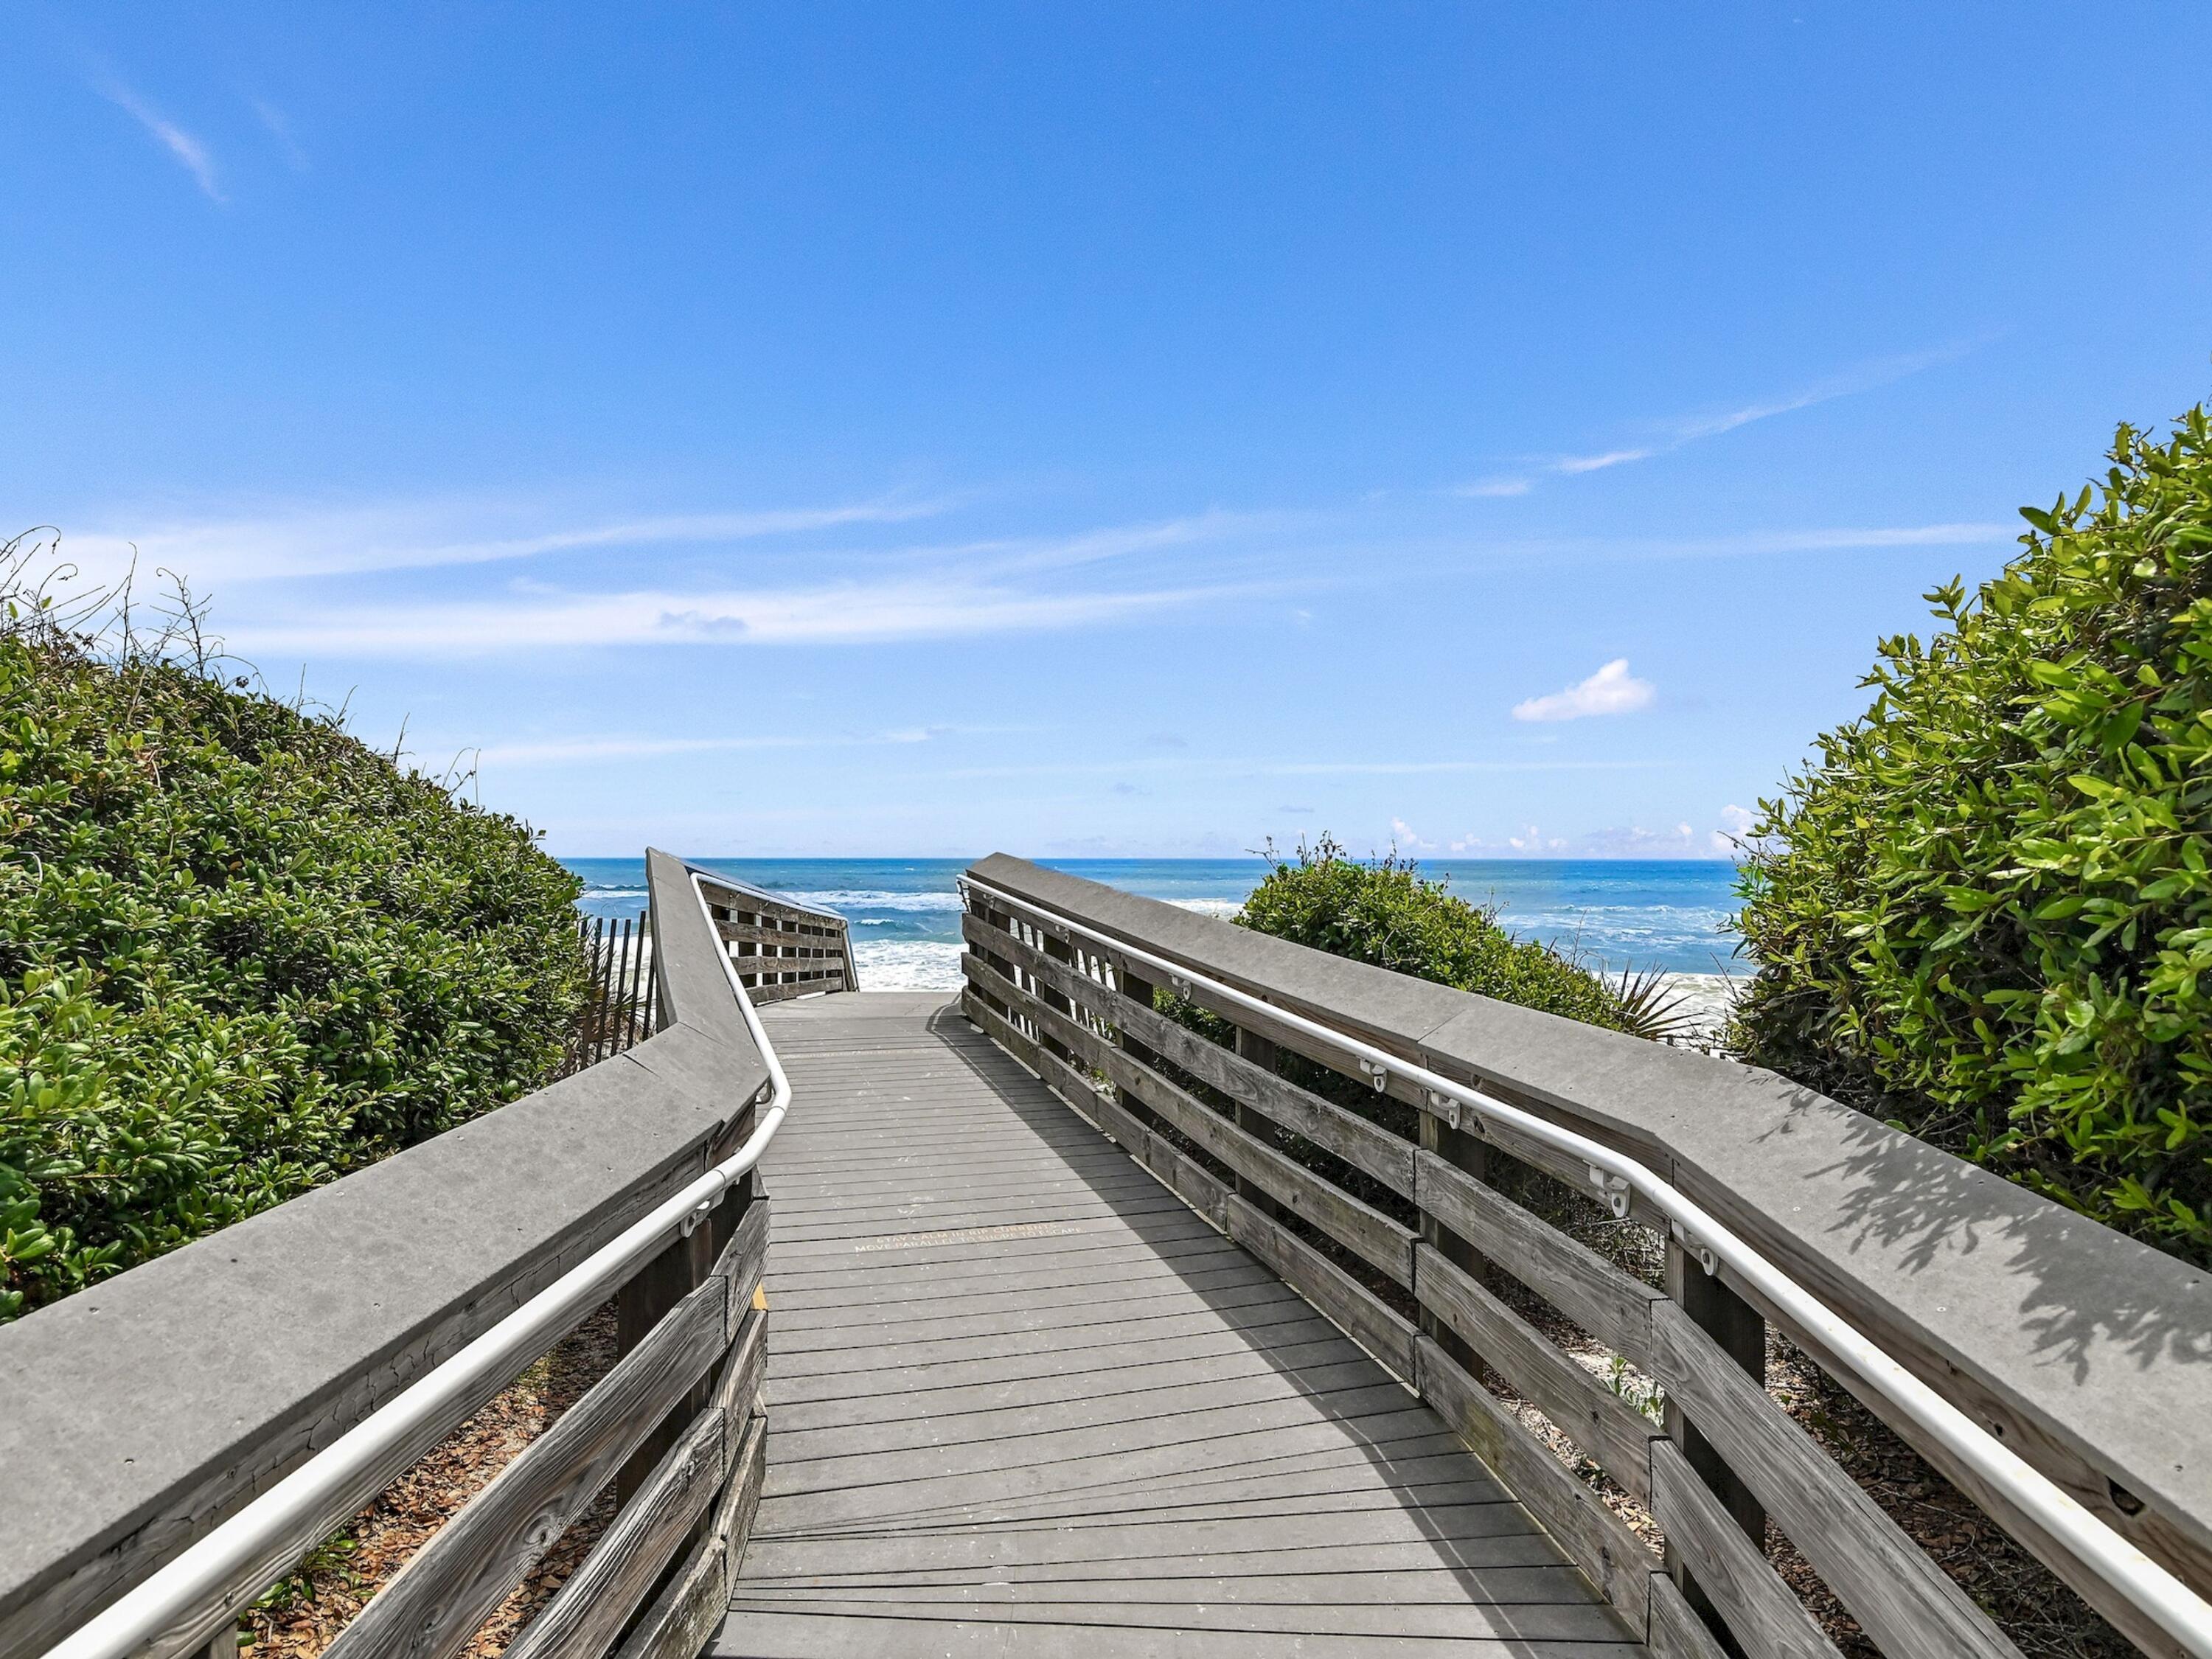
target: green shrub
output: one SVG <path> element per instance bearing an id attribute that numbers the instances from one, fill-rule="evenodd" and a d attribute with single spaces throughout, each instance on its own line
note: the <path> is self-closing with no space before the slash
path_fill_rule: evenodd
<path id="1" fill-rule="evenodd" d="M 518 822 L 465 804 L 321 719 L 222 680 L 206 658 L 73 630 L 18 588 L 0 629 L 0 1321 L 283 1200 L 528 1091 L 548 1078 L 581 992 L 572 905 L 578 886 Z"/>
<path id="2" fill-rule="evenodd" d="M 1730 1037 L 1738 1051 L 2180 1255 L 2212 1263 L 2212 428 L 2200 406 L 2162 443 L 2123 426 L 2102 484 L 2027 518 L 2026 551 L 1969 601 L 1957 581 L 1929 595 L 1944 631 L 1882 642 L 1868 714 L 1820 739 L 1817 762 L 1763 808 L 1744 873 L 1741 929 L 1759 966 Z"/>
<path id="3" fill-rule="evenodd" d="M 1542 944 L 1516 940 L 1497 923 L 1495 908 L 1477 907 L 1449 893 L 1447 883 L 1423 878 L 1415 862 L 1393 854 L 1371 862 L 1352 860 L 1326 835 L 1313 847 L 1302 842 L 1294 855 L 1283 858 L 1268 848 L 1271 871 L 1248 898 L 1237 920 L 1244 926 L 1310 947 L 1425 980 L 1612 1029 L 1629 1029 L 1632 1023 L 1615 993 L 1601 978 Z"/>

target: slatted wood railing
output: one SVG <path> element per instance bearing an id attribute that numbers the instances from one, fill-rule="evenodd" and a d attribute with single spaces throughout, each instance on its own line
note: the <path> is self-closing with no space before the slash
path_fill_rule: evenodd
<path id="1" fill-rule="evenodd" d="M 685 866 L 658 853 L 648 857 L 658 1009 L 652 1037 L 483 1119 L 46 1309 L 0 1332 L 0 1659 L 58 1652 L 135 1659 L 235 1652 L 239 1611 L 611 1296 L 617 1304 L 621 1357 L 611 1370 L 451 1518 L 330 1644 L 330 1659 L 451 1659 L 611 1482 L 619 1511 L 580 1565 L 507 1650 L 516 1659 L 693 1659 L 725 1611 L 764 1480 L 767 1201 L 748 1171 L 782 1110 L 781 1071 L 735 992 L 729 954 Z M 756 996 L 797 994 L 797 970 L 778 969 Z"/>
<path id="2" fill-rule="evenodd" d="M 2042 1297 L 2048 1283 L 2015 1267 L 2007 1303 L 1901 1334 L 1899 1300 L 1929 1292 L 1918 1273 L 1950 1256 L 1950 1237 L 1822 1234 L 1853 1177 L 1830 1152 L 1911 1170 L 1989 1253 L 2026 1237 L 2071 1237 L 2078 1274 L 2068 1291 L 2106 1295 L 2117 1313 L 2163 1287 L 2185 1328 L 2201 1330 L 2205 1299 L 2189 1270 L 1935 1152 L 1746 1068 L 1624 1038 L 1365 968 L 1000 856 L 969 872 L 963 966 L 967 1016 L 1211 1222 L 1266 1263 L 1431 1403 L 1490 1465 L 1655 1655 L 1835 1656 L 1836 1647 L 1768 1560 L 1769 1520 L 1796 1546 L 1881 1651 L 1894 1659 L 2004 1659 L 2019 1650 L 1765 1390 L 1765 1310 L 1676 1232 L 1665 1237 L 1663 1286 L 1628 1273 L 1498 1189 L 1516 1163 L 1647 1226 L 1659 1220 L 1589 1164 L 1472 1111 L 1367 1056 L 1383 1050 L 1526 1106 L 1686 1182 L 1769 1254 L 1821 1282 L 1832 1310 L 1894 1339 L 1961 1400 L 2188 1581 L 2212 1584 L 2203 1462 L 2212 1445 L 2212 1369 L 2200 1345 L 2081 1345 L 2069 1360 L 2101 1386 L 2026 1398 L 2025 1378 L 1995 1376 L 2024 1345 L 1991 1320 Z M 2148 1653 L 2184 1650 L 2017 1513 L 1984 1505 Z M 1532 1296 L 1664 1391 L 1663 1419 L 1655 1421 L 1516 1310 Z M 1534 1407 L 1664 1533 L 1663 1551 L 1649 1545 L 1484 1384 L 1486 1371 Z M 1380 1109 L 1352 1109 L 1282 1074 L 1286 1054 L 1360 1085 Z M 1224 1044 L 1169 1015 L 1171 997 L 1234 1034 Z M 1947 1473 L 1965 1478 L 1941 1445 L 1894 1418 L 1892 1425 Z M 2180 1400 L 2196 1410 L 2145 1435 L 2137 1418 Z M 1960 1297 L 1989 1293 L 1984 1257 L 1952 1282 Z M 1356 1046 L 1253 1006 L 1253 997 L 1344 1033 Z M 1717 1127 L 1752 1155 L 1701 1152 Z"/>
<path id="3" fill-rule="evenodd" d="M 847 921 L 836 913 L 799 902 L 732 879 L 699 872 L 720 934 L 732 947 L 732 962 L 756 1005 L 814 994 L 858 988 Z"/>

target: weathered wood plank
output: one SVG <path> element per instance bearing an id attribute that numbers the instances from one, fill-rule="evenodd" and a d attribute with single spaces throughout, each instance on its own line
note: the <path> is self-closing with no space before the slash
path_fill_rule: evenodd
<path id="1" fill-rule="evenodd" d="M 1055 1092 L 1067 1105 L 1097 1126 L 1100 1121 L 1098 1109 L 1103 1098 L 1089 1080 L 1052 1051 L 1019 1030 L 971 985 L 963 1012 Z M 1018 1001 L 1024 995 L 969 957 L 963 956 L 963 970 L 973 980 L 994 981 L 1012 1001 Z M 1140 1126 L 1124 1124 L 1134 1135 L 1144 1135 Z M 1036 1005 L 1028 1004 L 1025 1011 L 1034 1014 Z M 1117 1115 L 1126 1121 L 1125 1111 Z"/>
<path id="2" fill-rule="evenodd" d="M 737 1456 L 735 1474 L 716 1510 L 714 1522 L 679 1570 L 622 1644 L 617 1659 L 696 1659 L 729 1610 L 731 1592 L 757 1509 L 765 1474 L 765 1418 L 754 1418 Z"/>
<path id="3" fill-rule="evenodd" d="M 813 916 L 775 915 L 763 908 L 744 905 L 722 907 L 746 914 L 769 917 L 769 921 L 748 922 L 733 920 L 718 920 L 715 927 L 726 942 L 778 944 L 796 941 L 813 941 L 840 937 L 843 930 Z"/>
<path id="4" fill-rule="evenodd" d="M 1838 1659 L 1837 1650 L 1720 1501 L 1699 1478 L 1682 1450 L 1668 1440 L 1651 1445 L 1650 1506 L 1670 1545 L 1681 1554 L 1696 1581 L 1752 1659 Z"/>
<path id="5" fill-rule="evenodd" d="M 549 1603 L 506 1649 L 506 1659 L 599 1659 L 614 1642 L 690 1530 L 720 1492 L 734 1427 L 726 1413 L 712 1407 L 696 1419 Z"/>
<path id="6" fill-rule="evenodd" d="M 1230 1195 L 1223 1205 L 1230 1237 L 1269 1266 L 1336 1324 L 1401 1377 L 1411 1382 L 1414 1370 L 1413 1340 L 1417 1329 L 1349 1273 L 1245 1200 Z"/>
<path id="7" fill-rule="evenodd" d="M 1424 1150 L 1416 1159 L 1417 1200 L 1422 1209 L 1557 1307 L 1595 1340 L 1647 1370 L 1650 1369 L 1650 1310 L 1666 1298 L 1661 1293 L 1621 1271 L 1481 1182 Z"/>
<path id="8" fill-rule="evenodd" d="M 1226 1207 L 1231 1188 L 1159 1137 L 1150 1137 L 1141 1158 L 1149 1170 L 1217 1230 L 1225 1232 L 1229 1225 Z"/>
<path id="9" fill-rule="evenodd" d="M 791 953 L 733 955 L 731 959 L 733 969 L 741 975 L 775 974 L 798 974 L 814 976 L 842 975 L 843 963 L 839 951 L 807 950 Z"/>
<path id="10" fill-rule="evenodd" d="M 1729 1659 L 1729 1656 L 1670 1578 L 1662 1573 L 1651 1577 L 1649 1630 L 1646 1639 L 1653 1659 Z M 1747 1659 L 1761 1659 L 1755 1650 L 1751 1650 Z"/>
<path id="11" fill-rule="evenodd" d="M 1317 1036 L 1262 1012 L 1232 1002 L 1196 983 L 1169 975 L 1162 988 L 1288 1050 L 1352 1078 L 1363 1077 L 1358 1053 L 1347 1044 L 1326 1035 Z M 1073 940 L 1076 937 L 1059 920 L 1017 901 L 1010 901 L 1016 916 L 1046 937 Z M 1101 950 L 1085 940 L 1084 949 L 1097 951 L 1113 967 L 1117 981 L 1130 979 L 1162 982 L 1160 970 L 1133 966 L 1119 950 Z M 1399 1072 L 1387 1075 L 1383 1091 L 1408 1104 L 1425 1106 L 1426 1094 Z M 1412 980 L 1425 993 L 1441 989 Z M 1398 1043 L 1397 1048 L 1410 1055 L 1411 1044 Z M 1394 1046 L 1386 1039 L 1381 1046 Z"/>
<path id="12" fill-rule="evenodd" d="M 762 985 L 750 985 L 745 988 L 749 1000 L 757 1006 L 786 1000 L 799 997 L 823 994 L 824 988 L 817 983 L 791 982 Z"/>
<path id="13" fill-rule="evenodd" d="M 1742 1370 L 1671 1301 L 1654 1306 L 1654 1373 L 1724 1461 L 1758 1495 L 1798 1547 L 1890 1659 L 1946 1659 L 1949 1656 L 1975 1656 L 1977 1659 L 2017 1659 L 2018 1651 L 1988 1619 L 1806 1435 Z"/>
<path id="14" fill-rule="evenodd" d="M 1640 1637 L 1647 1625 L 1650 1580 L 1659 1573 L 1657 1559 L 1595 1494 L 1558 1462 L 1511 1414 L 1429 1337 L 1417 1342 L 1418 1383 L 1421 1395 L 1485 1462 Z"/>
<path id="15" fill-rule="evenodd" d="M 1650 1443 L 1664 1434 L 1660 1426 L 1626 1404 L 1613 1390 L 1555 1346 L 1483 1285 L 1425 1243 L 1417 1251 L 1415 1291 L 1424 1307 L 1431 1310 L 1520 1395 L 1535 1405 L 1633 1497 L 1643 1502 L 1650 1497 Z"/>
<path id="16" fill-rule="evenodd" d="M 486 1486 L 385 1586 L 327 1650 L 329 1659 L 449 1659 L 592 1501 L 623 1462 L 724 1349 L 726 1281 L 711 1278 L 678 1305 L 654 1331 Z"/>
<path id="17" fill-rule="evenodd" d="M 1095 981 L 1016 942 L 1000 944 L 1018 961 L 1139 1042 L 1231 1097 L 1410 1198 L 1413 1191 L 1412 1145 L 1378 1125 L 1290 1082 L 1242 1055 L 1212 1042 L 1143 1004 Z M 990 935 L 974 917 L 963 919 L 979 938 Z"/>
<path id="18" fill-rule="evenodd" d="M 1412 1251 L 1417 1234 L 1306 1170 L 1284 1153 L 1254 1139 L 1234 1122 L 1132 1060 L 1109 1059 L 1107 1069 L 1117 1085 L 1296 1215 L 1360 1256 L 1398 1284 L 1410 1288 L 1413 1279 Z"/>
<path id="19" fill-rule="evenodd" d="M 765 1194 L 755 1194 L 713 1267 L 711 1273 L 727 1285 L 725 1341 L 735 1341 L 740 1326 L 750 1316 L 754 1291 L 761 1283 L 765 1269 L 770 1232 L 771 1205 Z"/>
<path id="20" fill-rule="evenodd" d="M 743 1424 L 757 1405 L 768 1357 L 766 1310 L 754 1307 L 748 1291 L 745 1319 L 725 1362 L 711 1403 L 728 1414 L 732 1424 Z"/>
<path id="21" fill-rule="evenodd" d="M 1245 1132 L 1239 1126 L 1091 1030 L 1036 1000 L 1027 1000 L 1024 1010 L 1087 1064 L 1103 1071 L 1115 1085 L 1308 1222 L 1361 1256 L 1401 1285 L 1411 1287 L 1413 1232 Z M 1027 996 L 1008 984 L 1005 993 L 1012 999 Z M 978 964 L 972 972 L 989 972 Z"/>
<path id="22" fill-rule="evenodd" d="M 748 1547 L 765 1486 L 769 1418 L 757 1411 L 744 1423 L 743 1437 L 732 1459 L 727 1480 L 717 1503 L 713 1522 L 713 1532 L 725 1542 L 728 1576 L 733 1582 Z"/>

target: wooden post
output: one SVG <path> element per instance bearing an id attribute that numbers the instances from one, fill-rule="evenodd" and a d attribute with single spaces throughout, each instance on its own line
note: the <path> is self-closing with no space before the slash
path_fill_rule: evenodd
<path id="1" fill-rule="evenodd" d="M 1418 1118 L 1421 1147 L 1477 1180 L 1486 1180 L 1489 1148 L 1482 1139 L 1424 1110 Z M 1475 1247 L 1423 1210 L 1419 1219 L 1424 1241 L 1451 1263 L 1480 1280 L 1486 1277 L 1487 1262 Z M 1420 1329 L 1473 1376 L 1480 1376 L 1480 1358 L 1470 1346 L 1424 1305 L 1418 1310 Z"/>
<path id="2" fill-rule="evenodd" d="M 1013 969 L 1009 959 L 971 943 L 970 947 L 996 973 L 1010 983 L 1013 981 Z M 975 914 L 979 921 L 988 929 L 1001 932 L 1008 931 L 1008 918 L 1002 913 L 989 908 L 978 901 Z M 1004 1000 L 974 985 L 971 981 L 969 988 L 988 1008 L 1012 1024 L 1012 1012 Z"/>
<path id="3" fill-rule="evenodd" d="M 1078 1024 L 1081 1018 L 1070 998 L 1041 981 L 1033 988 L 1039 1000 Z M 1038 941 L 1042 953 L 1073 968 L 1074 957 L 1071 944 L 1038 929 Z M 1073 1051 L 1042 1029 L 1038 1035 L 1042 1046 L 1081 1073 L 1088 1069 Z"/>
<path id="4" fill-rule="evenodd" d="M 617 1357 L 632 1352 L 682 1298 L 706 1281 L 721 1249 L 756 1197 L 756 1176 L 749 1171 L 689 1237 L 678 1236 L 617 1292 Z M 617 1504 L 625 1505 L 711 1397 L 712 1368 L 649 1435 L 617 1474 Z M 757 1105 L 749 1104 L 708 1155 L 710 1164 L 729 1156 L 750 1135 L 757 1114 Z"/>
<path id="5" fill-rule="evenodd" d="M 1153 1008 L 1155 988 L 1149 981 L 1139 977 L 1122 963 L 1113 963 L 1116 988 L 1120 993 L 1146 1009 Z M 1125 1091 L 1117 1091 L 1122 1104 L 1148 1129 L 1158 1127 L 1159 1119 L 1140 1098 Z M 1125 1030 L 1117 1033 L 1120 1046 L 1139 1062 L 1151 1067 L 1158 1065 L 1158 1056 L 1149 1048 L 1132 1039 Z"/>
<path id="6" fill-rule="evenodd" d="M 678 1302 L 704 1281 L 714 1262 L 712 1228 L 701 1225 L 687 1237 L 676 1237 L 617 1292 L 617 1353 L 623 1356 L 635 1348 Z M 688 1395 L 645 1440 L 620 1470 L 616 1480 L 618 1504 L 628 1504 L 701 1404 Z"/>
<path id="7" fill-rule="evenodd" d="M 1668 1295 L 1740 1367 L 1763 1387 L 1765 1380 L 1766 1329 L 1763 1316 L 1715 1275 L 1708 1273 L 1677 1239 L 1668 1237 L 1666 1249 L 1665 1287 Z M 1716 1449 L 1691 1425 L 1670 1394 L 1664 1402 L 1664 1426 L 1701 1479 L 1762 1555 L 1765 1550 L 1765 1512 L 1758 1498 L 1727 1465 Z M 1667 1552 L 1667 1571 L 1730 1653 L 1739 1651 L 1733 1637 L 1672 1546 Z"/>
<path id="8" fill-rule="evenodd" d="M 1279 1047 L 1273 1041 L 1239 1026 L 1235 1030 L 1236 1053 L 1272 1073 L 1277 1071 Z M 1265 1115 L 1240 1102 L 1235 1105 L 1235 1120 L 1238 1127 L 1264 1145 L 1273 1145 L 1273 1123 Z M 1273 1219 L 1280 1215 L 1280 1207 L 1273 1198 L 1248 1176 L 1240 1173 L 1235 1177 L 1237 1195 L 1259 1209 L 1263 1215 Z"/>

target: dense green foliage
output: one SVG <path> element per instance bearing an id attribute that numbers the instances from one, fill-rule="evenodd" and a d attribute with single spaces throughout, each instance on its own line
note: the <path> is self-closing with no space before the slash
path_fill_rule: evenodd
<path id="1" fill-rule="evenodd" d="M 1739 1051 L 2178 1254 L 2212 1262 L 2212 427 L 2200 407 L 2163 443 L 2123 427 L 2102 484 L 2027 517 L 2026 551 L 1970 601 L 1956 582 L 1929 594 L 1944 631 L 1882 642 L 1868 714 L 1820 739 L 1817 763 L 1763 808 L 1746 868 L 1741 931 L 1759 967 L 1731 1037 Z"/>
<path id="2" fill-rule="evenodd" d="M 464 803 L 319 718 L 216 679 L 207 664 L 134 647 L 99 648 L 22 603 L 0 633 L 0 1321 L 282 1200 L 527 1091 L 549 1076 L 581 991 L 572 905 L 577 885 L 519 823 Z"/>
<path id="3" fill-rule="evenodd" d="M 1629 1029 L 1632 1022 L 1606 981 L 1543 944 L 1516 940 L 1497 923 L 1495 909 L 1478 907 L 1450 893 L 1445 882 L 1423 878 L 1415 862 L 1393 855 L 1370 862 L 1349 859 L 1334 840 L 1326 836 L 1286 858 L 1270 853 L 1272 870 L 1248 898 L 1237 919 L 1242 925 L 1305 945 L 1425 980 L 1613 1029 Z"/>

